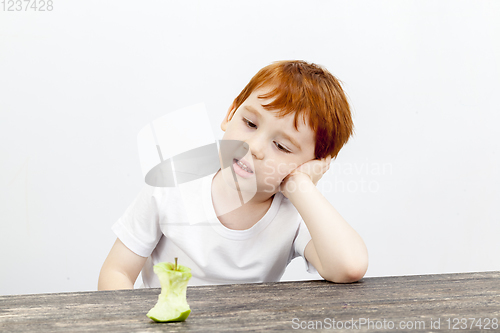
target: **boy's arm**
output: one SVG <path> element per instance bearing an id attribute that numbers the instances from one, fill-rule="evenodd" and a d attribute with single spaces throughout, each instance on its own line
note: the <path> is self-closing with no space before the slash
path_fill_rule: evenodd
<path id="1" fill-rule="evenodd" d="M 132 289 L 134 288 L 134 284 L 147 259 L 147 258 L 137 255 L 129 249 L 117 238 L 101 269 L 98 282 L 98 290 Z"/>
<path id="2" fill-rule="evenodd" d="M 342 217 L 321 193 L 317 188 L 315 184 L 328 169 L 330 160 L 314 160 L 308 163 L 320 163 L 327 164 L 319 176 L 306 172 L 307 168 L 300 168 L 289 176 L 282 192 L 294 205 L 303 219 L 311 235 L 311 240 L 307 245 L 304 252 L 305 257 L 317 270 L 324 279 L 334 282 L 343 283 L 353 282 L 362 278 L 366 272 L 368 265 L 368 255 L 366 247 L 362 239 L 356 232 Z M 297 189 L 293 191 L 287 191 L 286 188 Z M 319 168 L 309 168 L 313 170 Z"/>

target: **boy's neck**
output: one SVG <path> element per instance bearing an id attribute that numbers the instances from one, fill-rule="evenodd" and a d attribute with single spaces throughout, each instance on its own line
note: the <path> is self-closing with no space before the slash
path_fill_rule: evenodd
<path id="1" fill-rule="evenodd" d="M 265 215 L 272 203 L 275 194 L 267 193 L 258 193 L 250 200 L 242 205 L 240 199 L 238 192 L 226 185 L 224 180 L 219 170 L 212 180 L 211 192 L 214 209 L 219 220 L 223 225 L 230 229 L 239 230 L 245 230 L 250 228 L 254 225 Z"/>

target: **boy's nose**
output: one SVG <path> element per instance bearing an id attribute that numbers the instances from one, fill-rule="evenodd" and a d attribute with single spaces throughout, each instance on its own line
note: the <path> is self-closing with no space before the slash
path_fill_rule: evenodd
<path id="1" fill-rule="evenodd" d="M 265 155 L 264 152 L 265 148 L 265 144 L 262 140 L 258 140 L 260 139 L 255 137 L 247 141 L 248 146 L 249 144 L 250 151 L 254 158 L 259 159 L 259 160 L 263 159 Z"/>

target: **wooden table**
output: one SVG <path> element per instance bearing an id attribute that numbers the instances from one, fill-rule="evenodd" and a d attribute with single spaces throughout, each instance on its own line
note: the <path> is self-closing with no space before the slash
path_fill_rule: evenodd
<path id="1" fill-rule="evenodd" d="M 413 332 L 448 331 L 455 327 L 454 331 L 485 332 L 499 332 L 500 306 L 500 272 L 471 273 L 368 278 L 352 284 L 336 284 L 319 280 L 308 281 L 187 287 L 187 296 L 192 312 L 186 322 L 168 323 L 155 323 L 145 316 L 149 309 L 155 305 L 160 289 L 142 289 L 119 291 L 104 291 L 27 295 L 0 296 L 0 332 L 7 332 L 178 332 L 203 332 L 270 331 L 275 330 L 296 331 L 300 328 L 321 328 L 325 331 L 365 331 L 393 332 L 409 331 Z M 399 327 L 402 322 L 405 328 Z"/>

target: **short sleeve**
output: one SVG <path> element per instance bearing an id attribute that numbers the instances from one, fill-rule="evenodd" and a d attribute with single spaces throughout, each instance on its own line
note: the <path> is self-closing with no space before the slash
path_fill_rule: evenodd
<path id="1" fill-rule="evenodd" d="M 301 219 L 298 232 L 296 237 L 294 241 L 294 253 L 295 251 L 294 257 L 301 256 L 304 258 L 307 272 L 314 274 L 318 273 L 315 267 L 305 258 L 304 252 L 306 246 L 312 238 L 311 237 L 305 222 Z"/>
<path id="2" fill-rule="evenodd" d="M 143 187 L 135 199 L 125 212 L 116 222 L 112 227 L 112 230 L 124 245 L 139 256 L 148 257 L 152 252 L 156 246 L 162 235 L 162 232 L 159 225 L 159 213 L 158 204 L 160 197 L 157 188 L 147 185 L 143 185 Z"/>

